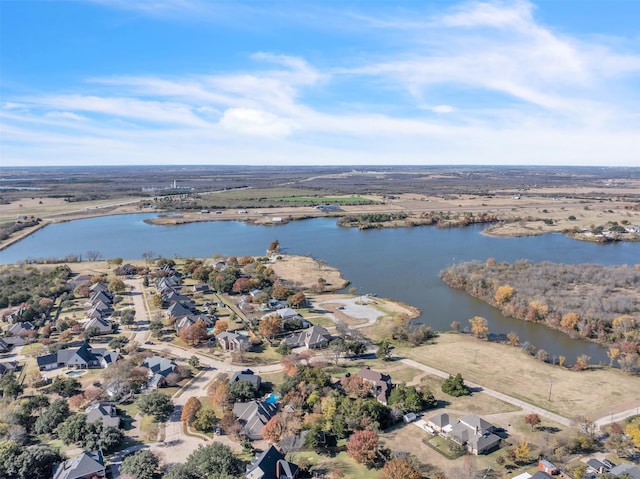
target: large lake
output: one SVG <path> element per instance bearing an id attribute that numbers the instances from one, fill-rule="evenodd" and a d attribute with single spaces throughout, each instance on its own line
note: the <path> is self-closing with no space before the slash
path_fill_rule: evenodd
<path id="1" fill-rule="evenodd" d="M 98 251 L 104 257 L 142 258 L 143 253 L 152 251 L 167 257 L 210 257 L 215 253 L 226 255 L 263 255 L 269 243 L 277 238 L 286 253 L 312 256 L 340 269 L 344 275 L 360 293 L 373 293 L 419 307 L 422 311 L 421 321 L 437 330 L 449 330 L 452 320 L 468 326 L 468 318 L 478 315 L 487 318 L 491 334 L 515 331 L 521 339 L 556 355 L 564 355 L 570 363 L 580 354 L 588 354 L 594 363 L 608 361 L 605 350 L 596 344 L 573 339 L 544 326 L 504 317 L 496 309 L 447 286 L 439 278 L 439 271 L 451 264 L 462 261 L 494 259 L 511 262 L 525 258 L 533 262 L 596 263 L 607 265 L 635 264 L 640 262 L 640 243 L 619 243 L 602 245 L 571 240 L 559 234 L 519 238 L 495 238 L 481 235 L 482 226 L 448 229 L 425 227 L 371 230 L 362 231 L 337 227 L 335 219 L 324 218 L 294 222 L 278 226 L 255 226 L 237 222 L 207 222 L 170 226 L 147 225 L 143 220 L 155 216 L 149 213 L 92 218 L 51 225 L 0 252 L 0 263 L 13 263 L 30 258 L 63 257 L 69 254 L 84 254 L 89 250 Z"/>

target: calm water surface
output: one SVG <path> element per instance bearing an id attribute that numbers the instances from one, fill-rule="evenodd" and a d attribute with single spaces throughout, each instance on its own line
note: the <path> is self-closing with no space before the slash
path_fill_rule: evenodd
<path id="1" fill-rule="evenodd" d="M 461 261 L 494 259 L 511 262 L 525 258 L 533 262 L 594 263 L 609 265 L 640 263 L 640 243 L 621 243 L 602 245 L 571 240 L 559 234 L 520 238 L 494 238 L 481 235 L 482 226 L 448 229 L 425 227 L 372 230 L 362 231 L 337 227 L 335 219 L 314 219 L 277 226 L 255 226 L 237 222 L 208 222 L 171 226 L 148 225 L 143 220 L 154 214 L 137 214 L 93 218 L 48 226 L 20 242 L 0 252 L 0 262 L 11 263 L 30 258 L 62 257 L 68 254 L 83 254 L 90 250 L 98 251 L 105 257 L 141 258 L 143 253 L 151 251 L 166 257 L 182 256 L 210 257 L 215 253 L 226 255 L 262 255 L 270 242 L 277 238 L 286 253 L 312 256 L 340 269 L 345 277 L 362 293 L 373 293 L 419 307 L 422 311 L 421 321 L 437 330 L 447 330 L 453 320 L 467 326 L 469 318 L 478 315 L 487 318 L 491 333 L 504 334 L 514 330 L 521 338 L 555 355 L 565 355 L 570 363 L 577 356 L 584 353 L 592 357 L 592 362 L 608 362 L 605 351 L 598 345 L 573 339 L 543 326 L 505 317 L 494 308 L 460 291 L 450 289 L 439 278 L 439 271 L 449 265 Z"/>

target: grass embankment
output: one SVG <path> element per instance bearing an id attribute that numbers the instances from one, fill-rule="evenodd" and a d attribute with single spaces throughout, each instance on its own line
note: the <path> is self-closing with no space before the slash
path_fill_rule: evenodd
<path id="1" fill-rule="evenodd" d="M 398 347 L 394 353 L 453 374 L 461 371 L 465 379 L 523 400 L 569 418 L 581 415 L 595 419 L 604 416 L 612 411 L 621 411 L 637 406 L 640 378 L 609 368 L 595 368 L 579 372 L 541 362 L 527 355 L 519 348 L 479 340 L 463 334 L 441 334 L 432 344 L 413 348 Z M 549 401 L 549 389 L 552 397 Z"/>

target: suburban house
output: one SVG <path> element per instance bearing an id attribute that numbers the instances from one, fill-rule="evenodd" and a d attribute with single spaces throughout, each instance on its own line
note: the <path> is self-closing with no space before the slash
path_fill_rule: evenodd
<path id="1" fill-rule="evenodd" d="M 228 351 L 242 351 L 247 349 L 249 345 L 249 342 L 246 336 L 243 336 L 236 333 L 226 331 L 217 335 L 216 338 L 221 348 Z"/>
<path id="2" fill-rule="evenodd" d="M 268 313 L 263 315 L 261 319 L 264 319 L 273 315 L 277 314 L 281 320 L 298 319 L 303 320 L 303 317 L 296 311 L 291 308 L 286 307 L 284 308 L 276 309 L 276 311 Z"/>
<path id="3" fill-rule="evenodd" d="M 640 479 L 640 467 L 628 464 L 619 464 L 610 469 L 609 473 L 617 477 L 623 473 L 625 473 L 630 476 L 634 479 Z"/>
<path id="4" fill-rule="evenodd" d="M 109 351 L 107 352 L 106 352 L 100 357 L 99 362 L 101 368 L 106 368 L 110 365 L 121 359 L 121 355 L 118 352 L 114 351 Z"/>
<path id="5" fill-rule="evenodd" d="M 356 375 L 374 386 L 373 394 L 380 403 L 387 405 L 387 401 L 393 385 L 390 376 L 370 369 L 369 367 L 366 367 L 357 372 Z"/>
<path id="6" fill-rule="evenodd" d="M 254 401 L 244 403 L 234 403 L 233 412 L 238 418 L 238 422 L 242 425 L 242 431 L 250 440 L 262 440 L 261 432 L 265 424 L 278 412 L 278 406 L 275 404 L 270 404 L 263 401 Z"/>
<path id="7" fill-rule="evenodd" d="M 105 292 L 109 293 L 108 287 L 106 283 L 100 282 L 96 282 L 89 287 L 89 290 L 92 294 L 100 292 Z"/>
<path id="8" fill-rule="evenodd" d="M 6 353 L 10 349 L 12 345 L 6 342 L 4 339 L 0 338 L 0 353 Z"/>
<path id="9" fill-rule="evenodd" d="M 315 325 L 305 330 L 291 334 L 284 338 L 284 343 L 293 348 L 305 346 L 309 349 L 315 349 L 327 347 L 331 339 L 331 335 L 326 329 L 321 326 Z"/>
<path id="10" fill-rule="evenodd" d="M 0 363 L 0 378 L 1 378 L 6 374 L 17 371 L 18 365 L 17 361 L 7 361 L 9 362 L 4 362 Z"/>
<path id="11" fill-rule="evenodd" d="M 114 328 L 114 324 L 109 320 L 98 317 L 95 317 L 88 320 L 84 325 L 83 329 L 86 331 L 92 328 L 96 328 L 96 329 L 100 335 L 109 334 L 113 332 Z"/>
<path id="12" fill-rule="evenodd" d="M 102 348 L 93 348 L 86 342 L 79 347 L 58 350 L 56 353 L 36 357 L 38 367 L 40 371 L 54 369 L 60 367 L 89 368 L 94 367 L 106 367 L 104 360 L 105 356 L 112 356 L 115 352 L 109 352 Z"/>
<path id="13" fill-rule="evenodd" d="M 544 459 L 540 459 L 538 463 L 538 468 L 551 476 L 560 474 L 560 470 L 553 464 L 551 462 Z"/>
<path id="14" fill-rule="evenodd" d="M 167 314 L 169 317 L 181 318 L 191 314 L 192 314 L 192 310 L 186 305 L 181 302 L 175 302 L 169 306 Z"/>
<path id="15" fill-rule="evenodd" d="M 151 356 L 153 357 L 147 358 L 143 361 L 142 366 L 149 369 L 149 377 L 148 388 L 155 389 L 164 386 L 166 383 L 166 377 L 174 371 L 177 365 L 172 360 L 158 356 Z"/>
<path id="16" fill-rule="evenodd" d="M 193 286 L 193 292 L 195 293 L 199 293 L 206 294 L 211 292 L 209 285 L 206 283 L 200 283 Z"/>
<path id="17" fill-rule="evenodd" d="M 98 302 L 93 304 L 93 305 L 87 313 L 86 316 L 89 318 L 94 318 L 98 317 L 100 318 L 111 315 L 113 311 L 111 304 L 109 302 L 108 304 L 102 301 L 98 301 Z"/>
<path id="18" fill-rule="evenodd" d="M 120 424 L 120 418 L 118 414 L 114 403 L 106 402 L 93 402 L 85 409 L 86 423 L 90 424 L 101 420 L 105 427 L 110 427 L 119 428 Z"/>
<path id="19" fill-rule="evenodd" d="M 298 466 L 285 460 L 285 456 L 271 444 L 264 452 L 260 454 L 247 466 L 247 470 L 243 477 L 250 479 L 296 479 L 298 476 Z"/>
<path id="20" fill-rule="evenodd" d="M 178 332 L 185 327 L 194 325 L 198 320 L 202 320 L 207 328 L 212 328 L 215 324 L 216 318 L 210 316 L 205 314 L 189 314 L 180 318 L 175 322 L 174 327 L 177 333 Z"/>
<path id="21" fill-rule="evenodd" d="M 494 434 L 495 426 L 489 423 L 475 414 L 468 414 L 457 420 L 453 420 L 448 414 L 444 413 L 427 419 L 427 425 L 442 435 L 467 448 L 469 452 L 476 455 L 489 453 L 499 447 L 501 438 Z"/>
<path id="22" fill-rule="evenodd" d="M 91 295 L 90 300 L 91 304 L 96 305 L 99 301 L 109 305 L 113 304 L 113 294 L 106 290 L 102 290 L 95 292 Z"/>
<path id="23" fill-rule="evenodd" d="M 243 381 L 250 383 L 254 387 L 256 391 L 259 390 L 261 383 L 261 377 L 255 374 L 249 369 L 242 371 L 238 371 L 234 373 L 229 382 L 230 383 L 238 382 Z"/>
<path id="24" fill-rule="evenodd" d="M 33 332 L 37 331 L 37 329 L 33 323 L 27 321 L 25 322 L 17 322 L 11 325 L 7 330 L 7 334 L 10 336 L 25 336 Z"/>
<path id="25" fill-rule="evenodd" d="M 101 451 L 83 452 L 83 453 L 58 465 L 53 475 L 53 479 L 89 479 L 106 477 L 106 473 L 104 459 Z"/>
<path id="26" fill-rule="evenodd" d="M 174 290 L 171 290 L 166 293 L 162 294 L 162 298 L 164 302 L 170 305 L 177 302 L 182 302 L 186 303 L 190 302 L 190 297 L 179 293 Z"/>

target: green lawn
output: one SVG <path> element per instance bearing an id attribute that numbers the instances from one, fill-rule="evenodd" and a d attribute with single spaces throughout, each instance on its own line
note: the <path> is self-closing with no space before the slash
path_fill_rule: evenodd
<path id="1" fill-rule="evenodd" d="M 346 452 L 341 452 L 332 457 L 321 455 L 315 452 L 307 451 L 295 453 L 294 461 L 299 463 L 301 459 L 307 460 L 312 464 L 311 471 L 323 472 L 326 474 L 330 471 L 341 470 L 344 474 L 344 479 L 377 479 L 379 476 L 379 471 L 374 469 L 370 469 L 363 465 L 356 462 L 348 456 Z"/>

